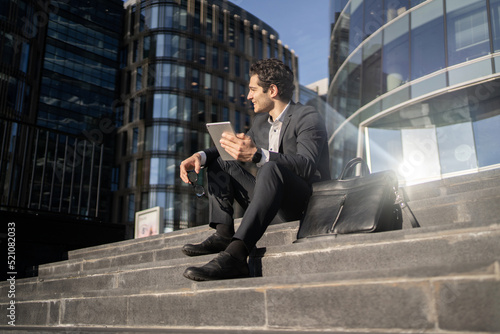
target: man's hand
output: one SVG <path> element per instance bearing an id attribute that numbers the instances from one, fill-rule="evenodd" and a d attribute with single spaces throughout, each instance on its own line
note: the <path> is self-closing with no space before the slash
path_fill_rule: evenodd
<path id="1" fill-rule="evenodd" d="M 195 153 L 190 157 L 181 162 L 180 167 L 180 176 L 184 183 L 189 183 L 188 174 L 187 176 L 187 171 L 193 170 L 198 174 L 199 174 L 201 167 L 201 157 L 199 153 Z"/>
<path id="2" fill-rule="evenodd" d="M 223 133 L 220 142 L 222 147 L 234 158 L 239 161 L 246 162 L 250 162 L 257 149 L 251 138 L 242 133 L 236 134 L 236 136 L 228 133 Z"/>

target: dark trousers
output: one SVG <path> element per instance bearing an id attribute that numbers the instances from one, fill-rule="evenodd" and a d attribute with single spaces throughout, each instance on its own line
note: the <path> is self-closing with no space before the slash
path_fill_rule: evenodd
<path id="1" fill-rule="evenodd" d="M 263 165 L 258 171 L 255 177 L 237 162 L 233 161 L 225 161 L 219 158 L 207 166 L 207 171 L 209 202 L 209 222 L 212 227 L 219 223 L 229 225 L 234 224 L 233 217 L 234 210 L 233 205 L 236 200 L 245 210 L 241 223 L 233 238 L 242 240 L 250 252 L 277 214 L 284 221 L 291 221 L 300 219 L 312 192 L 311 187 L 308 183 L 288 169 L 271 161 Z"/>

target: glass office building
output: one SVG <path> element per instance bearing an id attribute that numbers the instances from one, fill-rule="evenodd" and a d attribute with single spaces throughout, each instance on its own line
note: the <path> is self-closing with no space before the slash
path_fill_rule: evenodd
<path id="1" fill-rule="evenodd" d="M 198 199 L 189 185 L 183 184 L 178 176 L 180 162 L 193 153 L 212 145 L 204 124 L 211 122 L 231 121 L 236 131 L 244 132 L 249 128 L 253 112 L 246 99 L 250 64 L 258 59 L 275 57 L 281 59 L 297 73 L 297 60 L 294 54 L 280 42 L 277 32 L 254 16 L 226 0 L 138 1 L 125 2 L 126 13 L 124 38 L 121 53 L 121 89 L 122 103 L 115 108 L 123 115 L 123 125 L 118 130 L 118 161 L 121 171 L 120 187 L 115 196 L 116 221 L 125 222 L 132 228 L 136 211 L 159 206 L 165 209 L 165 232 L 207 223 L 208 205 L 206 198 Z"/>
<path id="2" fill-rule="evenodd" d="M 36 264 L 64 259 L 67 250 L 124 239 L 124 227 L 110 225 L 113 184 L 117 170 L 113 168 L 114 136 L 120 123 L 112 112 L 117 100 L 116 80 L 119 67 L 118 58 L 123 16 L 123 2 L 119 0 L 92 1 L 82 0 L 69 1 L 65 0 L 38 1 L 32 0 L 0 0 L 0 222 L 15 221 L 18 234 L 19 275 L 36 274 Z M 1 234 L 0 240 L 7 235 Z"/>
<path id="3" fill-rule="evenodd" d="M 338 173 L 349 158 L 357 156 L 365 157 L 373 171 L 394 169 L 403 184 L 417 183 L 499 167 L 500 161 L 500 66 L 500 0 L 351 0 L 342 7 L 339 0 L 332 0 L 331 9 L 342 8 L 331 16 L 336 18 L 331 34 L 330 82 L 328 102 L 341 116 L 330 139 L 334 173 Z"/>
<path id="4" fill-rule="evenodd" d="M 11 31 L 2 34 L 2 96 L 1 117 L 2 127 L 1 150 L 2 185 L 2 206 L 14 209 L 35 210 L 110 220 L 113 164 L 114 138 L 113 129 L 117 127 L 112 107 L 117 98 L 115 86 L 118 69 L 118 56 L 122 25 L 123 5 L 119 0 L 95 2 L 95 6 L 89 6 L 88 1 L 72 1 L 71 6 L 67 0 L 50 1 L 45 7 L 34 1 L 4 1 L 2 3 L 2 14 L 9 13 L 1 23 Z"/>

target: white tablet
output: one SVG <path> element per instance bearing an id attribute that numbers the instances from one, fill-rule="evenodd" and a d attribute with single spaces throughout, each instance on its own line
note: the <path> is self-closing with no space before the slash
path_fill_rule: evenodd
<path id="1" fill-rule="evenodd" d="M 206 125 L 209 133 L 220 155 L 223 160 L 235 160 L 235 158 L 233 157 L 221 146 L 220 141 L 222 134 L 227 132 L 235 135 L 235 133 L 231 124 L 228 120 L 227 122 L 207 123 Z"/>

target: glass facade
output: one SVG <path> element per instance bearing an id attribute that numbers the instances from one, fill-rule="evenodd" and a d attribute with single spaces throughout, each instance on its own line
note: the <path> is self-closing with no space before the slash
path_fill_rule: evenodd
<path id="1" fill-rule="evenodd" d="M 208 204 L 206 199 L 199 199 L 194 195 L 190 186 L 183 184 L 178 176 L 180 162 L 193 153 L 211 145 L 205 126 L 207 122 L 232 121 L 236 131 L 246 132 L 250 126 L 252 111 L 246 99 L 250 64 L 256 60 L 272 56 L 280 58 L 297 73 L 297 60 L 294 54 L 281 43 L 276 32 L 270 26 L 226 0 L 138 1 L 125 2 L 126 11 L 124 44 L 121 49 L 121 110 L 125 122 L 118 130 L 120 147 L 118 159 L 122 173 L 122 179 L 115 197 L 116 220 L 132 225 L 135 211 L 160 206 L 165 209 L 165 232 L 207 223 Z"/>
<path id="2" fill-rule="evenodd" d="M 65 214 L 86 219 L 111 220 L 112 193 L 117 172 L 113 167 L 114 133 L 121 122 L 113 112 L 113 105 L 117 103 L 116 82 L 119 65 L 118 56 L 124 8 L 120 0 L 95 1 L 90 7 L 88 1 L 53 0 L 49 2 L 1 0 L 0 53 L 0 135 L 1 208 Z"/>
<path id="3" fill-rule="evenodd" d="M 429 0 L 425 1 L 391 0 L 350 0 L 338 14 L 332 30 L 328 103 L 339 114 L 330 140 L 333 172 L 336 176 L 348 160 L 356 156 L 365 157 L 373 171 L 392 169 L 397 172 L 402 184 L 418 183 L 500 166 L 499 135 L 494 129 L 500 116 L 498 88 L 500 84 L 499 24 L 500 0 Z M 338 6 L 340 2 L 332 0 L 332 4 Z"/>
<path id="4" fill-rule="evenodd" d="M 114 119 L 112 107 L 116 98 L 115 88 L 118 65 L 119 42 L 121 37 L 121 20 L 122 10 L 120 1 L 108 1 L 96 2 L 95 6 L 89 7 L 87 1 L 80 0 L 70 2 L 60 0 L 58 10 L 49 14 L 47 28 L 47 36 L 42 77 L 42 87 L 40 95 L 40 104 L 37 117 L 37 125 L 78 135 L 83 132 L 98 128 L 98 123 L 102 118 Z"/>

